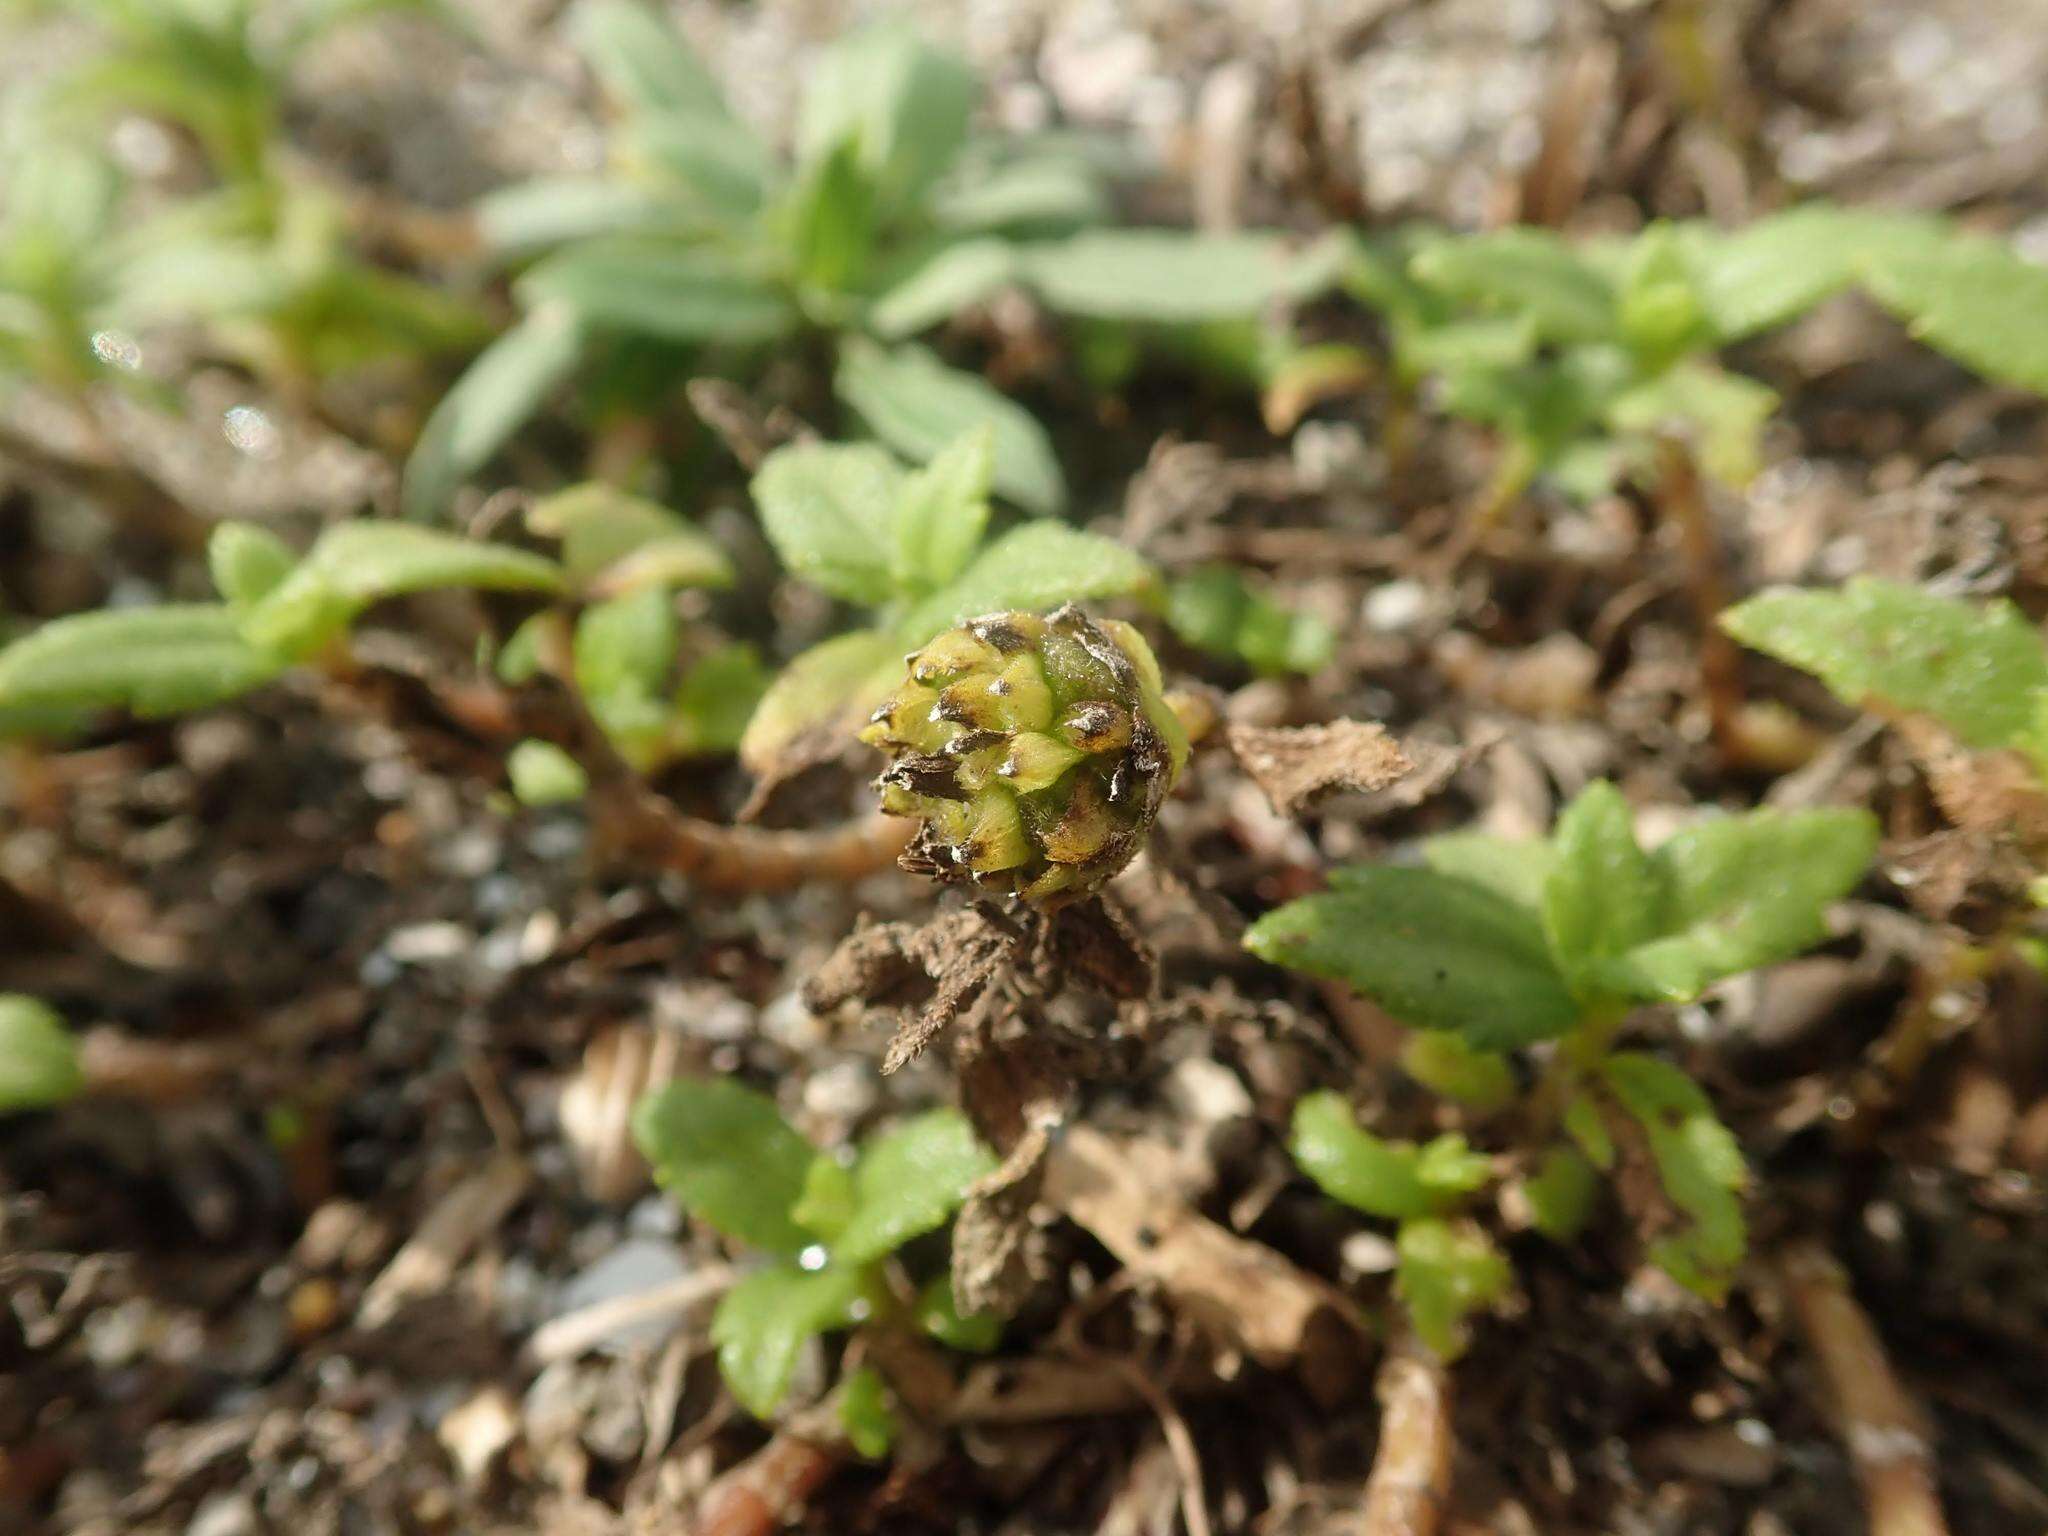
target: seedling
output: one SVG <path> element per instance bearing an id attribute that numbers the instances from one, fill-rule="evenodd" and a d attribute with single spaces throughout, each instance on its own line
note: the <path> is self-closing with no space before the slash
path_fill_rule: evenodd
<path id="1" fill-rule="evenodd" d="M 909 470 L 878 445 L 799 443 L 771 453 L 754 478 L 751 489 L 767 536 L 791 574 L 870 612 L 871 622 L 797 656 L 772 683 L 739 744 L 742 762 L 758 774 L 772 775 L 802 739 L 828 743 L 835 751 L 903 676 L 904 655 L 960 621 L 1004 609 L 1044 610 L 1060 603 L 1144 592 L 1155 581 L 1147 562 L 1117 544 L 1049 519 L 1024 522 L 989 540 L 995 438 L 984 427 L 958 437 L 921 470 Z"/>
<path id="2" fill-rule="evenodd" d="M 1178 323 L 1251 317 L 1284 288 L 1289 262 L 1272 237 L 1203 238 L 1162 231 L 1091 231 L 1110 211 L 1101 157 L 1072 137 L 988 138 L 969 130 L 978 86 L 965 63 L 922 44 L 907 24 L 885 24 L 852 34 L 826 52 L 806 87 L 787 158 L 734 116 L 704 68 L 650 9 L 631 0 L 586 0 L 575 14 L 576 41 L 618 110 L 609 176 L 529 184 L 492 196 L 478 210 L 485 241 L 506 260 L 532 262 L 515 283 L 524 318 L 478 358 L 430 421 L 407 470 L 410 513 L 429 518 L 571 374 L 596 375 L 585 397 L 639 397 L 680 375 L 678 353 L 698 354 L 697 365 L 753 367 L 767 351 L 810 333 L 838 339 L 835 390 L 880 441 L 918 462 L 982 421 L 995 424 L 994 485 L 1008 501 L 1041 516 L 1062 510 L 1067 486 L 1042 427 L 979 375 L 957 371 L 906 340 L 1006 286 L 1025 285 L 1061 313 L 1122 322 Z"/>
<path id="3" fill-rule="evenodd" d="M 993 1349 L 1000 1329 L 994 1318 L 959 1313 L 945 1273 L 918 1287 L 901 1284 L 889 1258 L 908 1243 L 947 1225 L 973 1183 L 994 1170 L 995 1162 L 958 1113 L 939 1109 L 912 1117 L 866 1141 L 851 1159 L 816 1149 L 782 1119 L 772 1100 L 729 1079 L 675 1082 L 645 1097 L 634 1112 L 634 1137 L 662 1183 L 698 1219 L 762 1257 L 762 1264 L 726 1294 L 711 1324 L 721 1371 L 734 1396 L 755 1416 L 769 1419 L 784 1402 L 801 1352 L 810 1339 L 855 1327 L 913 1329 L 958 1349 Z M 855 1371 L 843 1385 L 838 1410 L 858 1450 L 876 1456 L 888 1448 L 889 1420 L 879 1380 Z"/>
<path id="4" fill-rule="evenodd" d="M 1843 288 L 1859 284 L 1926 342 L 1990 377 L 2048 393 L 2048 272 L 1998 242 L 1959 233 L 1940 220 L 1812 204 L 1729 233 L 1696 223 L 1654 224 L 1630 240 L 1571 243 L 1546 231 L 1520 227 L 1470 237 L 1412 230 L 1380 246 L 1361 246 L 1344 282 L 1355 298 L 1386 316 L 1396 385 L 1406 392 L 1427 383 L 1444 412 L 1487 424 L 1500 434 L 1503 452 L 1478 510 L 1490 519 L 1541 474 L 1578 500 L 1600 494 L 1625 477 L 1647 478 L 1658 438 L 1684 440 L 1707 474 L 1728 485 L 1743 485 L 1760 465 L 1760 433 L 1777 408 L 1774 391 L 1717 363 L 1716 352 L 1786 323 Z"/>
<path id="5" fill-rule="evenodd" d="M 1466 832 L 1427 843 L 1424 866 L 1360 865 L 1334 872 L 1329 891 L 1290 903 L 1256 922 L 1246 946 L 1273 962 L 1351 985 L 1416 1030 L 1403 1064 L 1422 1082 L 1490 1110 L 1510 1094 L 1506 1052 L 1542 1048 L 1541 1081 L 1525 1112 L 1542 1165 L 1525 1189 L 1540 1229 L 1564 1238 L 1584 1220 L 1595 1172 L 1652 1169 L 1669 1209 L 1655 1213 L 1649 1258 L 1689 1288 L 1718 1299 L 1745 1253 L 1742 1157 L 1701 1089 L 1677 1067 L 1646 1053 L 1613 1049 L 1615 1038 L 1638 1006 L 1695 1001 L 1715 981 L 1793 956 L 1823 939 L 1825 908 L 1859 881 L 1876 847 L 1875 821 L 1862 810 L 1766 811 L 1701 820 L 1647 853 L 1636 843 L 1626 802 L 1610 784 L 1594 783 L 1565 810 L 1548 842 L 1517 843 Z M 1323 1105 L 1296 1122 L 1296 1156 L 1326 1190 L 1377 1215 L 1432 1222 L 1477 1186 L 1461 1144 L 1406 1149 L 1336 1128 L 1338 1110 Z M 1421 1277 L 1402 1281 L 1418 1326 L 1447 1339 L 1444 1322 L 1493 1293 L 1493 1268 L 1469 1229 L 1424 1229 L 1422 1253 L 1450 1270 L 1439 1291 Z"/>
<path id="6" fill-rule="evenodd" d="M 84 1085 L 76 1041 L 56 1012 L 37 1000 L 20 994 L 0 994 L 0 1114 L 52 1106 L 74 1097 Z"/>

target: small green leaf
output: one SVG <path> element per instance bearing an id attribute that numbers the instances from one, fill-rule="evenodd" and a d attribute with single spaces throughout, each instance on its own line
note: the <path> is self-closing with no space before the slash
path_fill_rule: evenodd
<path id="1" fill-rule="evenodd" d="M 870 1367 L 862 1366 L 849 1373 L 841 1384 L 836 1407 L 838 1419 L 855 1451 L 862 1457 L 872 1460 L 886 1455 L 894 1441 L 898 1427 L 886 1384 L 880 1374 Z"/>
<path id="2" fill-rule="evenodd" d="M 85 1086 L 76 1042 L 57 1013 L 36 999 L 18 994 L 0 994 L 0 1114 L 57 1105 L 75 1096 Z"/>
<path id="3" fill-rule="evenodd" d="M 255 604 L 281 583 L 297 561 L 298 555 L 275 534 L 253 523 L 230 522 L 217 525 L 209 538 L 207 552 L 209 571 L 218 591 L 233 609 L 242 610 Z"/>
<path id="4" fill-rule="evenodd" d="M 1502 1298 L 1512 1286 L 1513 1270 L 1483 1231 L 1471 1223 L 1421 1217 L 1403 1222 L 1397 1238 L 1396 1294 L 1404 1302 L 1418 1338 L 1441 1358 L 1455 1359 L 1468 1343 L 1467 1318 Z"/>
<path id="5" fill-rule="evenodd" d="M 1748 1247 L 1740 1194 L 1747 1180 L 1746 1166 L 1732 1133 L 1717 1119 L 1703 1090 L 1678 1068 L 1645 1054 L 1625 1052 L 1609 1056 L 1601 1063 L 1601 1075 L 1619 1106 L 1643 1126 L 1664 1192 L 1691 1224 L 1680 1232 L 1654 1240 L 1649 1251 L 1652 1260 L 1687 1287 L 1716 1301 L 1722 1298 Z"/>
<path id="6" fill-rule="evenodd" d="M 1462 1136 L 1446 1134 L 1419 1148 L 1413 1143 L 1383 1140 L 1362 1129 L 1340 1094 L 1325 1091 L 1308 1095 L 1296 1104 L 1289 1145 L 1295 1161 L 1326 1194 L 1370 1215 L 1399 1219 L 1434 1214 L 1453 1207 L 1484 1182 L 1490 1171 L 1489 1159 L 1469 1151 Z"/>
<path id="7" fill-rule="evenodd" d="M 623 236 L 576 243 L 545 259 L 522 275 L 515 288 L 523 305 L 535 310 L 558 304 L 590 326 L 676 342 L 748 345 L 775 340 L 792 331 L 798 314 L 785 296 L 719 254 L 666 240 Z"/>
<path id="8" fill-rule="evenodd" d="M 820 1151 L 813 1159 L 806 1174 L 802 1194 L 790 1214 L 796 1223 L 828 1244 L 838 1236 L 854 1213 L 857 1197 L 851 1168 L 830 1153 Z"/>
<path id="9" fill-rule="evenodd" d="M 975 167 L 967 174 L 954 174 L 934 192 L 930 206 L 934 219 L 947 228 L 961 232 L 1052 233 L 1106 221 L 1114 213 L 1100 173 L 1081 156 L 1056 152 L 1024 155 L 990 167 Z"/>
<path id="10" fill-rule="evenodd" d="M 802 100 L 797 132 L 799 158 L 814 164 L 848 141 L 854 146 L 862 173 L 889 199 L 905 207 L 934 182 L 960 152 L 980 84 L 963 60 L 923 44 L 911 23 L 901 19 L 871 24 L 841 39 L 815 62 Z"/>
<path id="11" fill-rule="evenodd" d="M 488 193 L 474 206 L 474 218 L 484 247 L 501 258 L 520 259 L 576 241 L 631 233 L 682 232 L 688 222 L 673 198 L 627 182 L 584 177 L 561 177 L 524 182 Z"/>
<path id="12" fill-rule="evenodd" d="M 1789 322 L 1852 282 L 1867 255 L 1883 249 L 1916 247 L 1938 236 L 1939 224 L 1919 217 L 1813 204 L 1769 216 L 1726 235 L 1696 225 L 1683 227 L 1682 242 L 1689 252 L 1700 299 L 1719 339 L 1727 343 Z"/>
<path id="13" fill-rule="evenodd" d="M 859 630 L 833 638 L 799 655 L 775 677 L 754 709 L 738 742 L 741 764 L 757 775 L 769 773 L 783 753 L 797 740 L 812 730 L 840 728 L 849 740 L 900 677 L 907 643 L 879 630 Z"/>
<path id="14" fill-rule="evenodd" d="M 565 305 L 548 305 L 534 309 L 483 351 L 433 410 L 404 469 L 404 514 L 417 522 L 441 517 L 460 485 L 483 467 L 584 360 L 585 332 L 579 318 Z"/>
<path id="15" fill-rule="evenodd" d="M 674 747 L 683 755 L 698 756 L 733 752 L 738 746 L 772 679 L 754 646 L 734 642 L 705 653 L 687 669 L 673 699 Z"/>
<path id="16" fill-rule="evenodd" d="M 1635 841 L 1630 807 L 1612 783 L 1597 781 L 1585 789 L 1560 816 L 1551 841 L 1556 861 L 1545 885 L 1542 912 L 1551 952 L 1583 998 L 1586 982 L 1599 963 L 1658 935 L 1665 898 L 1658 872 Z"/>
<path id="17" fill-rule="evenodd" d="M 1540 229 L 1515 227 L 1479 235 L 1443 238 L 1429 244 L 1412 259 L 1410 271 L 1418 280 L 1453 299 L 1489 310 L 1528 315 L 1544 340 L 1567 343 L 1607 341 L 1618 333 L 1617 299 L 1612 287 L 1594 266 L 1556 235 Z"/>
<path id="18" fill-rule="evenodd" d="M 808 167 L 782 211 L 786 239 L 799 281 L 826 294 L 840 295 L 862 284 L 873 255 L 881 215 L 876 189 L 859 168 L 857 146 L 848 139 L 827 156 Z"/>
<path id="19" fill-rule="evenodd" d="M 1644 1000 L 1689 1002 L 1715 980 L 1794 956 L 1823 939 L 1825 908 L 1854 889 L 1874 856 L 1879 833 L 1874 817 L 1860 809 L 1832 808 L 1793 813 L 1767 810 L 1707 820 L 1678 833 L 1650 855 L 1656 878 L 1666 892 L 1657 935 L 1617 955 L 1598 969 L 1601 982 Z"/>
<path id="20" fill-rule="evenodd" d="M 1863 254 L 1864 275 L 1879 303 L 1901 319 L 1916 338 L 1992 380 L 2014 384 L 2038 394 L 2048 394 L 2048 268 L 2024 257 L 2004 242 L 1953 234 L 1942 241 L 1920 240 Z"/>
<path id="21" fill-rule="evenodd" d="M 794 1256 L 813 1240 L 790 1216 L 803 1192 L 815 1149 L 782 1119 L 772 1100 L 727 1078 L 675 1081 L 641 1099 L 632 1116 L 635 1141 L 661 1181 L 691 1213 L 733 1239 L 776 1253 Z"/>
<path id="22" fill-rule="evenodd" d="M 1288 610 L 1249 586 L 1237 568 L 1221 564 L 1202 567 L 1172 583 L 1167 592 L 1166 620 L 1184 642 L 1212 655 L 1244 661 L 1263 674 L 1312 673 L 1327 665 L 1334 651 L 1335 633 L 1317 617 Z"/>
<path id="23" fill-rule="evenodd" d="M 884 340 L 900 340 L 954 317 L 1015 280 L 1018 268 L 1015 250 L 1008 242 L 994 238 L 979 238 L 940 246 L 915 268 L 891 285 L 875 300 L 868 313 L 868 326 Z"/>
<path id="24" fill-rule="evenodd" d="M 1555 1242 L 1568 1243 L 1578 1236 L 1590 1218 L 1598 1190 L 1598 1177 L 1592 1165 L 1578 1149 L 1562 1143 L 1549 1147 L 1536 1173 L 1523 1186 L 1536 1229 Z"/>
<path id="25" fill-rule="evenodd" d="M 1426 870 L 1392 866 L 1356 866 L 1337 872 L 1330 892 L 1297 900 L 1262 917 L 1245 935 L 1248 949 L 1274 963 L 1350 984 L 1411 1026 L 1455 1032 L 1477 1049 L 1502 1050 L 1565 1034 L 1579 1023 L 1579 1010 L 1551 959 L 1536 914 L 1482 886 Z"/>
<path id="26" fill-rule="evenodd" d="M 1452 1098 L 1482 1113 L 1501 1107 L 1514 1096 L 1515 1077 L 1507 1061 L 1498 1054 L 1475 1050 L 1456 1034 L 1416 1030 L 1404 1044 L 1401 1055 L 1401 1067 L 1412 1078 L 1445 1097 Z"/>
<path id="27" fill-rule="evenodd" d="M 943 1273 L 935 1276 L 921 1288 L 916 1307 L 916 1322 L 926 1334 L 953 1349 L 978 1354 L 992 1352 L 1000 1342 L 1004 1324 L 1002 1318 L 992 1312 L 960 1313 L 950 1275 Z"/>
<path id="28" fill-rule="evenodd" d="M 600 698 L 619 692 L 657 693 L 665 687 L 678 645 L 678 628 L 671 594 L 652 587 L 587 607 L 579 617 L 573 640 L 574 669 L 579 690 L 588 698 Z"/>
<path id="29" fill-rule="evenodd" d="M 536 739 L 526 739 L 514 746 L 507 759 L 507 772 L 514 796 L 526 807 L 537 808 L 581 801 L 588 792 L 588 776 L 579 763 L 563 749 L 552 743 Z"/>
<path id="30" fill-rule="evenodd" d="M 1062 604 L 1143 592 L 1155 581 L 1152 569 L 1139 555 L 1111 541 L 1047 519 L 1019 525 L 984 548 L 960 577 L 916 607 L 897 634 L 905 645 L 919 645 L 944 629 L 974 617 L 1005 610 L 1041 612 Z"/>
<path id="31" fill-rule="evenodd" d="M 883 606 L 897 591 L 891 568 L 895 520 L 905 491 L 907 472 L 887 451 L 873 445 L 802 442 L 769 453 L 750 485 L 767 536 L 789 572 L 829 593 L 869 607 Z"/>
<path id="32" fill-rule="evenodd" d="M 581 0 L 571 15 L 570 38 L 609 92 L 637 112 L 720 118 L 730 114 L 712 75 L 653 8 L 637 0 Z"/>
<path id="33" fill-rule="evenodd" d="M 1564 1129 L 1595 1168 L 1603 1172 L 1613 1171 L 1617 1158 L 1617 1152 L 1597 1099 L 1587 1094 L 1577 1094 L 1566 1104 L 1561 1120 Z"/>
<path id="34" fill-rule="evenodd" d="M 732 569 L 722 550 L 683 517 L 654 502 L 601 482 L 586 482 L 538 499 L 526 512 L 526 523 L 535 533 L 562 540 L 561 558 L 570 585 L 611 597 L 651 583 L 670 587 L 731 585 Z"/>
<path id="35" fill-rule="evenodd" d="M 800 1351 L 810 1338 L 850 1326 L 856 1320 L 865 1280 L 860 1269 L 835 1266 L 813 1272 L 777 1264 L 748 1276 L 726 1293 L 713 1318 L 710 1337 L 717 1348 L 721 1374 L 736 1399 L 756 1417 L 769 1418 L 785 1397 Z"/>
<path id="36" fill-rule="evenodd" d="M 1607 422 L 1616 432 L 1668 436 L 1690 443 L 1704 472 L 1719 482 L 1738 489 L 1749 484 L 1760 470 L 1763 428 L 1779 407 L 1779 396 L 1765 385 L 1704 363 L 1683 363 L 1616 396 L 1607 407 Z"/>
<path id="37" fill-rule="evenodd" d="M 831 1246 L 835 1263 L 863 1264 L 891 1253 L 909 1240 L 944 1225 L 963 1200 L 970 1185 L 996 1168 L 994 1156 L 976 1141 L 971 1125 L 957 1111 L 933 1110 L 903 1122 L 864 1145 L 853 1172 L 855 1202 L 852 1215 Z"/>
<path id="38" fill-rule="evenodd" d="M 1154 322 L 1184 322 L 1244 318 L 1258 315 L 1286 291 L 1292 261 L 1282 239 L 1271 234 L 1202 234 L 1156 229 L 1091 230 L 1062 241 L 1032 245 L 1019 252 L 1023 275 L 1051 308 L 1066 314 L 1095 319 Z"/>
<path id="39" fill-rule="evenodd" d="M 1067 493 L 1064 477 L 1045 429 L 1031 414 L 976 374 L 951 369 L 927 349 L 907 343 L 890 351 L 856 335 L 843 343 L 833 385 L 840 399 L 853 409 L 877 438 L 913 463 L 924 463 L 966 433 L 986 425 L 994 428 L 994 487 L 998 493 L 1034 514 L 1051 515 L 1064 509 Z"/>
<path id="40" fill-rule="evenodd" d="M 1422 854 L 1430 870 L 1481 885 L 1512 902 L 1537 913 L 1542 909 L 1547 882 L 1558 861 L 1554 848 L 1545 840 L 1512 840 L 1476 832 L 1459 832 L 1436 836 L 1425 841 Z"/>
<path id="41" fill-rule="evenodd" d="M 1720 625 L 1740 642 L 1815 674 L 1839 697 L 1856 708 L 1876 704 L 1933 715 L 1969 746 L 1992 749 L 2012 744 L 2030 725 L 2035 691 L 2048 686 L 2048 653 L 2036 628 L 2009 602 L 1967 603 L 1878 578 L 1859 578 L 1834 591 L 1772 588 L 1721 614 Z"/>
<path id="42" fill-rule="evenodd" d="M 0 650 L 0 708 L 127 708 L 141 716 L 160 716 L 205 708 L 240 696 L 274 678 L 285 662 L 245 640 L 235 611 L 223 605 L 166 605 L 85 613 L 53 620 Z"/>
<path id="43" fill-rule="evenodd" d="M 297 659 L 305 658 L 342 631 L 363 611 L 381 600 L 432 590 L 453 588 L 494 591 L 557 592 L 563 583 L 560 568 L 543 557 L 505 546 L 389 520 L 338 524 L 327 529 L 289 575 L 243 617 L 243 631 L 255 646 Z"/>
<path id="44" fill-rule="evenodd" d="M 900 590 L 915 592 L 939 587 L 957 576 L 978 547 L 988 524 L 994 462 L 994 431 L 987 426 L 968 432 L 940 452 L 925 468 L 908 476 L 896 510 L 891 575 Z"/>

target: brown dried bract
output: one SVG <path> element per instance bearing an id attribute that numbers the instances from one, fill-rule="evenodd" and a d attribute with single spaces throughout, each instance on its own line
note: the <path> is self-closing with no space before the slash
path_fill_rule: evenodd
<path id="1" fill-rule="evenodd" d="M 1293 815 L 1320 796 L 1337 790 L 1374 791 L 1386 789 L 1414 770 L 1415 765 L 1390 734 L 1379 724 L 1345 719 L 1306 727 L 1262 728 L 1232 723 L 1226 737 L 1236 758 L 1281 815 Z"/>

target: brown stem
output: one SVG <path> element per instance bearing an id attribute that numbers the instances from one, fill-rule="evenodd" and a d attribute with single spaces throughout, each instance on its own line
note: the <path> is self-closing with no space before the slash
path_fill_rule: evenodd
<path id="1" fill-rule="evenodd" d="M 840 1465 L 844 1453 L 782 1430 L 752 1456 L 720 1477 L 706 1492 L 699 1507 L 694 1536 L 769 1536 L 797 1513 Z"/>
<path id="2" fill-rule="evenodd" d="M 134 1036 L 108 1025 L 89 1029 L 79 1040 L 79 1057 L 85 1093 L 90 1096 L 129 1099 L 160 1106 L 188 1102 L 203 1096 L 235 1070 L 234 1056 L 224 1047 L 213 1043 L 163 1041 Z"/>
<path id="3" fill-rule="evenodd" d="M 1451 1418 L 1451 1380 L 1443 1362 L 1417 1340 L 1405 1334 L 1391 1345 L 1378 1374 L 1377 1393 L 1382 1409 L 1379 1444 L 1365 1489 L 1361 1536 L 1435 1536 L 1448 1503 L 1455 1438 Z"/>
<path id="4" fill-rule="evenodd" d="M 1657 444 L 1658 500 L 1663 512 L 1676 527 L 1686 568 L 1686 583 L 1695 609 L 1701 681 L 1714 741 L 1724 756 L 1736 762 L 1745 757 L 1743 719 L 1745 697 L 1739 646 L 1717 624 L 1728 603 L 1718 545 L 1698 467 L 1688 448 L 1668 437 Z"/>
<path id="5" fill-rule="evenodd" d="M 1815 1241 L 1799 1239 L 1782 1252 L 1779 1267 L 1791 1305 L 1807 1337 L 1828 1388 L 1838 1430 L 1847 1447 L 1861 1483 L 1871 1536 L 1948 1536 L 1938 1499 L 1932 1452 L 1920 1411 L 1893 1374 L 1877 1331 L 1852 1294 L 1841 1265 Z"/>
<path id="6" fill-rule="evenodd" d="M 1984 980 L 2001 962 L 2008 940 L 2002 935 L 1987 945 L 1978 945 L 1958 936 L 1947 940 L 1932 959 L 1918 966 L 1900 1011 L 1869 1054 L 1870 1066 L 1860 1075 L 1854 1091 L 1857 1113 L 1851 1121 L 1862 1125 L 1866 1135 L 1873 1134 L 1879 1113 L 1900 1101 L 1936 1049 L 1961 1026 L 1948 1004 L 1956 990 Z"/>

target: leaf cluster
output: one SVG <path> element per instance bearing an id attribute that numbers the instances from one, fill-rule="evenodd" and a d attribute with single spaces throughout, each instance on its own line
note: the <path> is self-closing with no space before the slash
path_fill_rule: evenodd
<path id="1" fill-rule="evenodd" d="M 662 1184 L 697 1218 L 734 1241 L 762 1253 L 765 1262 L 726 1294 L 713 1320 L 712 1337 L 727 1386 L 749 1411 L 765 1419 L 783 1402 L 803 1346 L 819 1335 L 893 1318 L 957 1348 L 984 1350 L 994 1346 L 998 1326 L 991 1318 L 958 1314 L 947 1275 L 940 1274 L 908 1304 L 897 1301 L 882 1271 L 883 1261 L 911 1241 L 946 1225 L 973 1182 L 993 1170 L 996 1162 L 957 1112 L 936 1109 L 907 1119 L 867 1140 L 849 1160 L 815 1148 L 783 1120 L 771 1099 L 727 1078 L 674 1082 L 644 1098 L 633 1115 L 634 1138 Z M 856 1435 L 876 1436 L 875 1385 L 848 1383 L 840 1408 Z"/>

